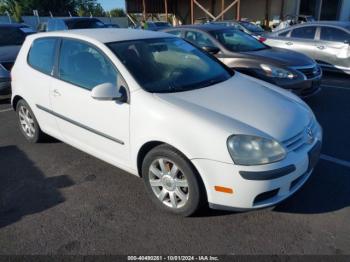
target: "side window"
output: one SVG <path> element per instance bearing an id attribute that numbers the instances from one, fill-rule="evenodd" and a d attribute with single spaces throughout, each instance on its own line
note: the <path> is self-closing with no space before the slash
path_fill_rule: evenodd
<path id="1" fill-rule="evenodd" d="M 60 79 L 86 89 L 91 90 L 97 85 L 105 83 L 111 83 L 117 86 L 117 72 L 109 60 L 95 48 L 83 42 L 71 40 L 63 40 L 62 43 L 59 61 L 59 77 Z"/>
<path id="2" fill-rule="evenodd" d="M 283 32 L 277 35 L 280 37 L 287 37 L 288 33 L 289 35 L 290 30 L 286 30 L 288 31 Z"/>
<path id="3" fill-rule="evenodd" d="M 332 41 L 343 42 L 350 39 L 350 35 L 348 34 L 344 31 L 336 28 L 328 27 L 321 27 L 321 32 L 320 39 L 326 41 Z"/>
<path id="4" fill-rule="evenodd" d="M 195 44 L 200 47 L 209 46 L 213 47 L 216 45 L 204 34 L 199 32 L 191 31 L 187 31 L 185 34 L 185 39 Z"/>
<path id="5" fill-rule="evenodd" d="M 49 38 L 41 38 L 43 39 L 38 39 L 34 41 L 28 55 L 28 63 L 34 68 L 46 74 L 51 74 L 54 64 L 55 60 L 56 40 L 57 39 Z"/>
<path id="6" fill-rule="evenodd" d="M 173 30 L 175 31 L 168 31 L 167 33 L 174 35 L 178 37 L 181 37 L 182 31 L 178 30 Z"/>
<path id="7" fill-rule="evenodd" d="M 303 27 L 294 29 L 291 34 L 291 37 L 295 38 L 310 39 L 314 39 L 316 31 L 316 27 L 312 26 L 306 26 L 308 27 Z"/>

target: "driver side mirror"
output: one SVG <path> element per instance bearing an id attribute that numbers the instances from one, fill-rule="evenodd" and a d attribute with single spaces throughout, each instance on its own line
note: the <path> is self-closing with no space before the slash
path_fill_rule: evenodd
<path id="1" fill-rule="evenodd" d="M 350 39 L 344 41 L 345 44 L 349 44 L 350 46 Z"/>
<path id="2" fill-rule="evenodd" d="M 214 55 L 220 52 L 220 49 L 217 47 L 209 46 L 205 46 L 201 48 L 203 49 L 203 50 L 213 55 Z"/>
<path id="3" fill-rule="evenodd" d="M 118 101 L 123 103 L 127 102 L 127 93 L 125 89 L 125 87 L 121 86 L 118 91 L 118 89 L 114 84 L 110 83 L 105 83 L 98 85 L 92 89 L 91 94 L 92 98 L 103 101 L 111 101 L 113 100 Z"/>

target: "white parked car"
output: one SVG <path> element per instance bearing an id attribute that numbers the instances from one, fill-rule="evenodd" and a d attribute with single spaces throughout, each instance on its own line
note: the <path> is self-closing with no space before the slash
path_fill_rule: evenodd
<path id="1" fill-rule="evenodd" d="M 322 138 L 321 128 L 309 107 L 293 94 L 267 83 L 230 70 L 214 58 L 179 38 L 164 33 L 124 29 L 88 29 L 82 30 L 38 34 L 27 37 L 12 71 L 12 105 L 17 112 L 20 129 L 28 141 L 37 142 L 46 134 L 52 136 L 135 175 L 143 177 L 151 199 L 160 207 L 171 212 L 187 216 L 192 214 L 203 204 L 208 203 L 211 208 L 242 210 L 266 207 L 277 204 L 297 191 L 309 177 L 319 156 Z"/>

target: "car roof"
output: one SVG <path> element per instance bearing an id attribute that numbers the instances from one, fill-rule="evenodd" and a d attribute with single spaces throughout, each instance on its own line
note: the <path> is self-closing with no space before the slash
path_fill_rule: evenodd
<path id="1" fill-rule="evenodd" d="M 290 28 L 298 27 L 309 26 L 318 26 L 325 25 L 341 27 L 345 29 L 349 30 L 350 26 L 350 21 L 312 21 L 314 22 L 309 22 L 301 24 L 293 25 L 295 26 L 289 27 Z M 285 30 L 289 28 L 287 28 L 286 28 L 282 30 Z"/>
<path id="2" fill-rule="evenodd" d="M 70 21 L 74 21 L 72 22 L 76 21 L 89 20 L 98 20 L 100 19 L 89 17 L 64 17 L 60 18 L 51 18 L 48 20 L 57 20 Z"/>
<path id="3" fill-rule="evenodd" d="M 185 25 L 171 28 L 169 31 L 171 30 L 182 29 L 195 29 L 208 32 L 216 30 L 232 28 L 224 25 L 218 24 L 213 23 L 215 24 L 207 23 L 209 24 L 191 25 Z M 169 30 L 164 30 L 167 31 Z M 235 27 L 231 27 L 233 28 Z"/>
<path id="4" fill-rule="evenodd" d="M 62 31 L 58 31 L 41 33 L 30 36 L 30 38 L 54 37 L 62 37 L 73 38 L 84 39 L 88 41 L 93 40 L 103 43 L 119 42 L 131 40 L 148 39 L 156 38 L 173 37 L 172 35 L 161 32 L 157 32 L 145 30 L 132 29 L 114 28 L 101 28 L 99 29 L 83 29 Z"/>
<path id="5" fill-rule="evenodd" d="M 313 22 L 309 22 L 309 24 L 326 25 L 343 26 L 350 26 L 350 21 L 315 21 Z"/>

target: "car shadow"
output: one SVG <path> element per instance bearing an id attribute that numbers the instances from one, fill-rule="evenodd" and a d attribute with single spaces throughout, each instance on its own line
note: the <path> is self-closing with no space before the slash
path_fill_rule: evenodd
<path id="1" fill-rule="evenodd" d="M 307 183 L 297 192 L 291 197 L 274 208 L 273 210 L 277 212 L 295 213 L 304 214 L 318 214 L 336 211 L 350 206 L 350 181 L 349 168 L 345 167 L 322 160 L 321 160 Z"/>
<path id="2" fill-rule="evenodd" d="M 68 176 L 46 177 L 25 154 L 25 153 L 15 146 L 4 146 L 0 148 L 0 224 L 0 228 L 10 225 L 20 220 L 27 215 L 38 213 L 53 207 L 65 201 L 65 199 L 58 189 L 68 187 L 75 184 Z"/>

